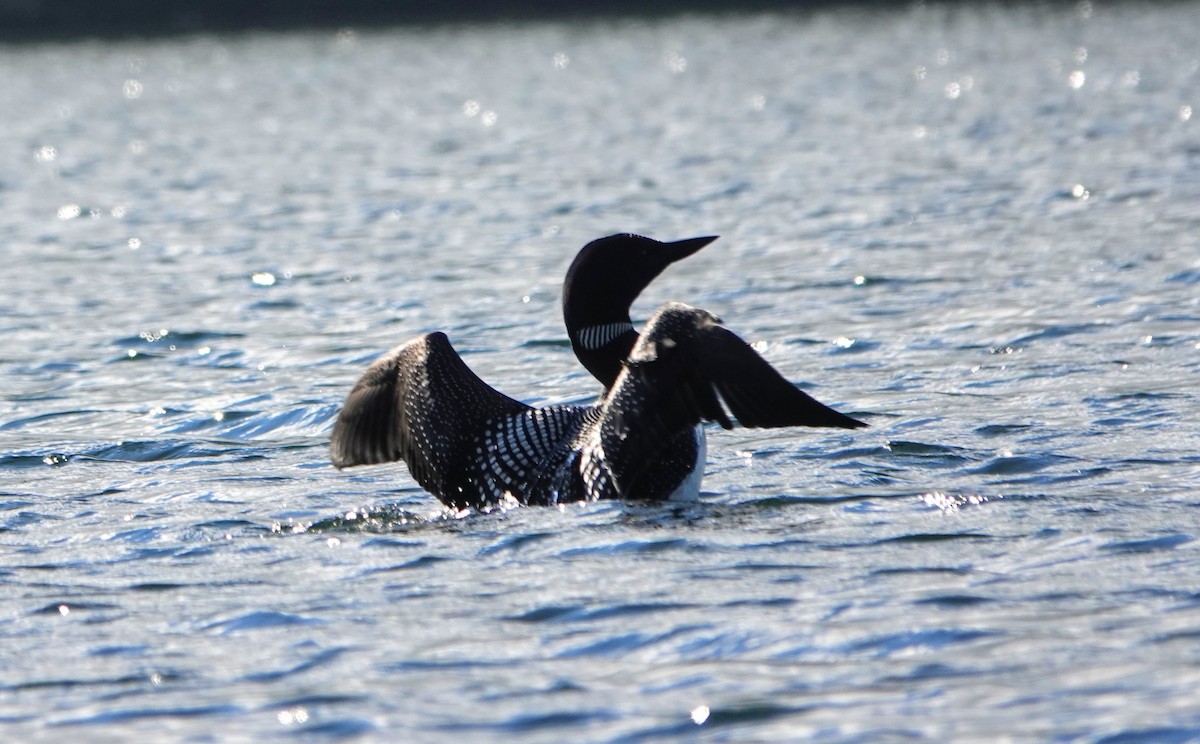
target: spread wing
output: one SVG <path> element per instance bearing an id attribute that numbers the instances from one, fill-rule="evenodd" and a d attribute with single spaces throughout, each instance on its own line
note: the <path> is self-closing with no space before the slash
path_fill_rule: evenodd
<path id="1" fill-rule="evenodd" d="M 791 426 L 853 428 L 867 427 L 865 423 L 845 415 L 819 402 L 798 388 L 784 377 L 737 335 L 722 326 L 714 324 L 699 332 L 697 350 L 704 376 L 715 389 L 741 426 L 752 428 L 771 428 Z"/>
<path id="2" fill-rule="evenodd" d="M 703 421 L 717 422 L 726 429 L 734 426 L 724 408 L 744 427 L 766 428 L 797 426 L 856 428 L 867 425 L 827 407 L 793 385 L 738 336 L 722 326 L 714 315 L 680 303 L 667 303 L 650 319 L 616 382 L 602 404 L 601 438 L 620 491 L 627 496 L 674 435 Z"/>
<path id="3" fill-rule="evenodd" d="M 331 460 L 337 468 L 404 460 L 417 483 L 444 502 L 454 505 L 473 500 L 465 493 L 475 453 L 486 424 L 527 411 L 530 407 L 494 390 L 469 369 L 442 332 L 423 335 L 387 353 L 372 364 L 350 392 L 335 424 L 330 443 Z"/>

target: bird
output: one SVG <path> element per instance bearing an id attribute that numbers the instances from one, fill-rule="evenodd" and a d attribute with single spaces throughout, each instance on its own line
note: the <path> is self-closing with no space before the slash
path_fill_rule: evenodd
<path id="1" fill-rule="evenodd" d="M 697 499 L 706 456 L 705 423 L 760 428 L 795 426 L 858 428 L 867 424 L 831 409 L 797 388 L 710 312 L 673 301 L 660 306 L 638 334 L 629 315 L 632 302 L 666 267 L 717 240 L 715 235 L 668 242 L 631 234 L 616 234 L 592 241 L 581 249 L 567 271 L 563 287 L 563 315 L 573 352 L 605 390 L 593 405 L 532 407 L 493 389 L 467 366 L 442 331 L 423 334 L 393 349 L 372 363 L 347 395 L 330 438 L 330 460 L 338 468 L 403 460 L 417 483 L 452 510 L 485 509 L 512 503 L 534 506 L 611 499 L 650 502 Z"/>

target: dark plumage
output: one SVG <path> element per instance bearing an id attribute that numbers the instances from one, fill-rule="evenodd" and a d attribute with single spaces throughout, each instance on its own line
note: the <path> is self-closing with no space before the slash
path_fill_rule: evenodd
<path id="1" fill-rule="evenodd" d="M 573 350 L 580 361 L 606 388 L 611 386 L 638 337 L 630 317 L 630 307 L 639 294 L 670 264 L 687 257 L 716 240 L 717 236 L 707 236 L 666 243 L 631 234 L 619 234 L 594 240 L 582 248 L 568 269 L 563 285 L 562 302 L 564 321 Z"/>
<path id="2" fill-rule="evenodd" d="M 564 290 L 564 315 L 575 352 L 607 389 L 597 405 L 533 408 L 493 390 L 468 368 L 442 333 L 426 334 L 395 349 L 373 363 L 348 395 L 331 437 L 331 459 L 338 468 L 403 460 L 419 484 L 451 508 L 481 507 L 512 499 L 528 505 L 611 498 L 658 500 L 670 498 L 682 488 L 694 491 L 702 474 L 703 422 L 715 422 L 728 429 L 736 422 L 749 427 L 816 426 L 854 428 L 866 425 L 826 407 L 792 385 L 713 315 L 680 303 L 667 303 L 653 315 L 639 338 L 628 319 L 629 306 L 639 293 L 668 263 L 695 252 L 714 237 L 666 244 L 624 234 L 595 241 L 584 248 L 568 272 Z M 609 260 L 629 262 L 619 272 Z"/>

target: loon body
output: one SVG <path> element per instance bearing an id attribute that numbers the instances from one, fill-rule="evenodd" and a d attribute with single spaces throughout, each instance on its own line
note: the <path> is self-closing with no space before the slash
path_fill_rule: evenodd
<path id="1" fill-rule="evenodd" d="M 337 468 L 404 460 L 417 483 L 451 508 L 484 507 L 512 499 L 531 505 L 614 498 L 653 501 L 696 496 L 702 475 L 705 449 L 703 422 L 733 427 L 722 401 L 738 422 L 747 427 L 818 426 L 854 428 L 866 425 L 828 408 L 793 386 L 712 314 L 680 303 L 667 303 L 654 314 L 639 336 L 628 315 L 633 300 L 668 264 L 690 255 L 716 238 L 709 237 L 666 243 L 631 235 L 615 235 L 589 243 L 575 259 L 564 282 L 563 311 L 572 347 L 580 361 L 606 388 L 596 405 L 534 408 L 496 391 L 471 372 L 442 332 L 425 334 L 391 351 L 373 363 L 351 391 L 334 427 L 330 457 Z"/>

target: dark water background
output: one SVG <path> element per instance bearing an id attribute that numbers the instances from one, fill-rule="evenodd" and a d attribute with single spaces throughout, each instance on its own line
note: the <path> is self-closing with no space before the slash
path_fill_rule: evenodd
<path id="1" fill-rule="evenodd" d="M 71 38 L 121 38 L 226 32 L 230 33 L 308 30 L 370 26 L 543 21 L 564 21 L 628 17 L 648 18 L 699 12 L 729 14 L 771 11 L 816 9 L 848 3 L 816 0 L 661 0 L 652 4 L 631 0 L 592 0 L 586 3 L 565 3 L 548 0 L 344 0 L 333 2 L 326 0 L 197 0 L 185 3 L 166 3 L 155 0 L 0 0 L 0 41 L 30 42 Z M 853 4 L 892 5 L 888 0 L 855 0 Z"/>
<path id="2" fill-rule="evenodd" d="M 0 738 L 9 741 L 364 739 L 395 741 L 869 741 L 892 740 L 1200 741 L 1200 434 L 1200 59 L 1196 4 L 1080 4 L 1048 7 L 947 6 L 391 29 L 0 46 L 0 258 Z M 586 402 L 597 392 L 566 346 L 557 304 L 562 272 L 583 242 L 622 229 L 669 239 L 717 232 L 724 238 L 663 275 L 634 309 L 642 319 L 667 298 L 710 308 L 815 396 L 873 424 L 866 432 L 713 432 L 702 503 L 680 509 L 603 504 L 449 517 L 396 466 L 337 472 L 326 464 L 326 437 L 344 393 L 374 356 L 424 330 L 445 329 L 474 369 L 505 392 L 535 403 Z"/>

